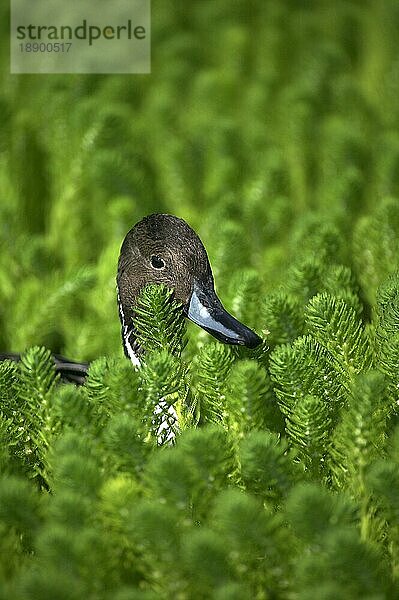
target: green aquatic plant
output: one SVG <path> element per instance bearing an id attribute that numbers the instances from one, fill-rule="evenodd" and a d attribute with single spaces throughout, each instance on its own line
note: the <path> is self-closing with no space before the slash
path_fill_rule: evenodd
<path id="1" fill-rule="evenodd" d="M 0 9 L 0 350 L 22 353 L 22 362 L 0 361 L 0 599 L 221 600 L 397 598 L 399 571 L 399 386 L 399 143 L 398 10 L 393 1 L 324 3 L 273 0 L 168 3 L 152 0 L 152 75 L 9 75 L 8 3 Z M 186 319 L 168 288 L 146 288 L 137 301 L 136 333 L 144 352 L 137 370 L 122 354 L 115 282 L 119 249 L 126 232 L 142 217 L 157 211 L 183 217 L 199 234 L 208 251 L 219 296 L 227 309 L 262 335 L 263 343 L 256 350 L 225 346 Z M 91 362 L 85 385 L 79 387 L 59 381 L 50 353 Z M 174 436 L 159 431 L 167 418 Z"/>

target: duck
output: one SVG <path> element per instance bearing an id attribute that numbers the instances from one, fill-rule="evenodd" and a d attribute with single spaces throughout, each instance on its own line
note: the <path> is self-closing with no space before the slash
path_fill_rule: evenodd
<path id="1" fill-rule="evenodd" d="M 180 217 L 162 213 L 156 213 L 144 217 L 129 230 L 122 243 L 117 268 L 116 284 L 118 310 L 121 327 L 121 337 L 125 355 L 136 369 L 141 367 L 144 351 L 138 342 L 135 327 L 135 306 L 141 291 L 148 285 L 163 285 L 172 290 L 174 299 L 178 301 L 184 314 L 187 318 L 224 344 L 237 345 L 254 348 L 262 343 L 262 338 L 226 310 L 216 293 L 213 274 L 205 247 L 196 232 Z M 178 417 L 174 407 L 169 405 L 161 398 L 155 408 L 153 424 L 157 422 L 156 433 L 158 445 L 173 443 L 178 429 Z M 77 362 L 56 354 L 52 358 L 55 368 L 62 381 L 82 385 L 86 380 L 90 365 L 86 362 Z M 16 361 L 20 361 L 20 355 L 13 353 L 2 353 L 0 360 L 10 359 Z"/>
<path id="2" fill-rule="evenodd" d="M 134 366 L 139 366 L 142 351 L 137 342 L 134 326 L 134 307 L 138 296 L 143 288 L 150 284 L 163 284 L 172 290 L 174 298 L 180 303 L 185 316 L 221 342 L 232 345 L 241 345 L 253 349 L 263 341 L 257 334 L 230 314 L 223 306 L 215 291 L 214 279 L 206 249 L 196 232 L 181 218 L 167 214 L 151 214 L 140 221 L 128 232 L 122 244 L 118 263 L 117 282 L 117 297 L 123 345 L 125 353 Z"/>

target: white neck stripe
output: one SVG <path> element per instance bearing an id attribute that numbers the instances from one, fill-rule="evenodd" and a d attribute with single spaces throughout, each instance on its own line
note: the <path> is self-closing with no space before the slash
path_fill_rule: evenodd
<path id="1" fill-rule="evenodd" d="M 141 365 L 140 361 L 133 349 L 129 339 L 132 332 L 130 331 L 128 326 L 126 323 L 125 317 L 119 293 L 119 288 L 117 294 L 118 306 L 120 318 L 122 325 L 122 333 L 124 345 L 130 359 L 134 367 L 140 367 Z"/>

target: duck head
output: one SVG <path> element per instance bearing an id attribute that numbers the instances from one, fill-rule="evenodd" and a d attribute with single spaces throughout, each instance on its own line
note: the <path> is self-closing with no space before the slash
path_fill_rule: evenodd
<path id="1" fill-rule="evenodd" d="M 122 244 L 118 265 L 117 283 L 119 311 L 122 327 L 122 335 L 126 353 L 133 360 L 132 352 L 137 354 L 138 348 L 134 348 L 135 340 L 133 327 L 134 307 L 137 296 L 147 284 L 163 284 L 174 290 L 174 297 L 182 304 L 185 315 L 191 320 L 222 342 L 254 348 L 261 342 L 261 338 L 250 329 L 236 319 L 225 310 L 215 291 L 213 277 L 207 254 L 203 244 L 192 228 L 182 219 L 166 214 L 154 214 L 144 218 L 129 231 Z"/>

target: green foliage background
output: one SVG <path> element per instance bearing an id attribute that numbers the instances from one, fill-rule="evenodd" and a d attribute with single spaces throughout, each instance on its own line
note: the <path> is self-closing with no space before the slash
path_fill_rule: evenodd
<path id="1" fill-rule="evenodd" d="M 397 421 L 399 374 L 399 4 L 394 0 L 335 1 L 248 0 L 171 3 L 152 0 L 152 74 L 148 76 L 8 75 L 8 11 L 1 6 L 0 140 L 0 349 L 22 351 L 37 344 L 77 359 L 94 360 L 86 386 L 58 385 L 46 349 L 27 350 L 20 365 L 0 364 L 0 599 L 272 599 L 379 599 L 399 597 L 399 432 Z M 142 299 L 141 336 L 148 350 L 144 368 L 136 373 L 122 356 L 115 292 L 116 261 L 124 234 L 141 216 L 158 211 L 182 216 L 197 230 L 208 249 L 219 294 L 228 309 L 268 339 L 263 348 L 254 352 L 231 350 L 190 324 L 183 353 L 182 321 L 170 328 L 171 308 L 166 290 L 148 290 Z M 174 447 L 157 447 L 153 409 L 161 397 L 180 413 L 181 431 Z M 147 333 L 160 321 L 155 340 Z"/>

